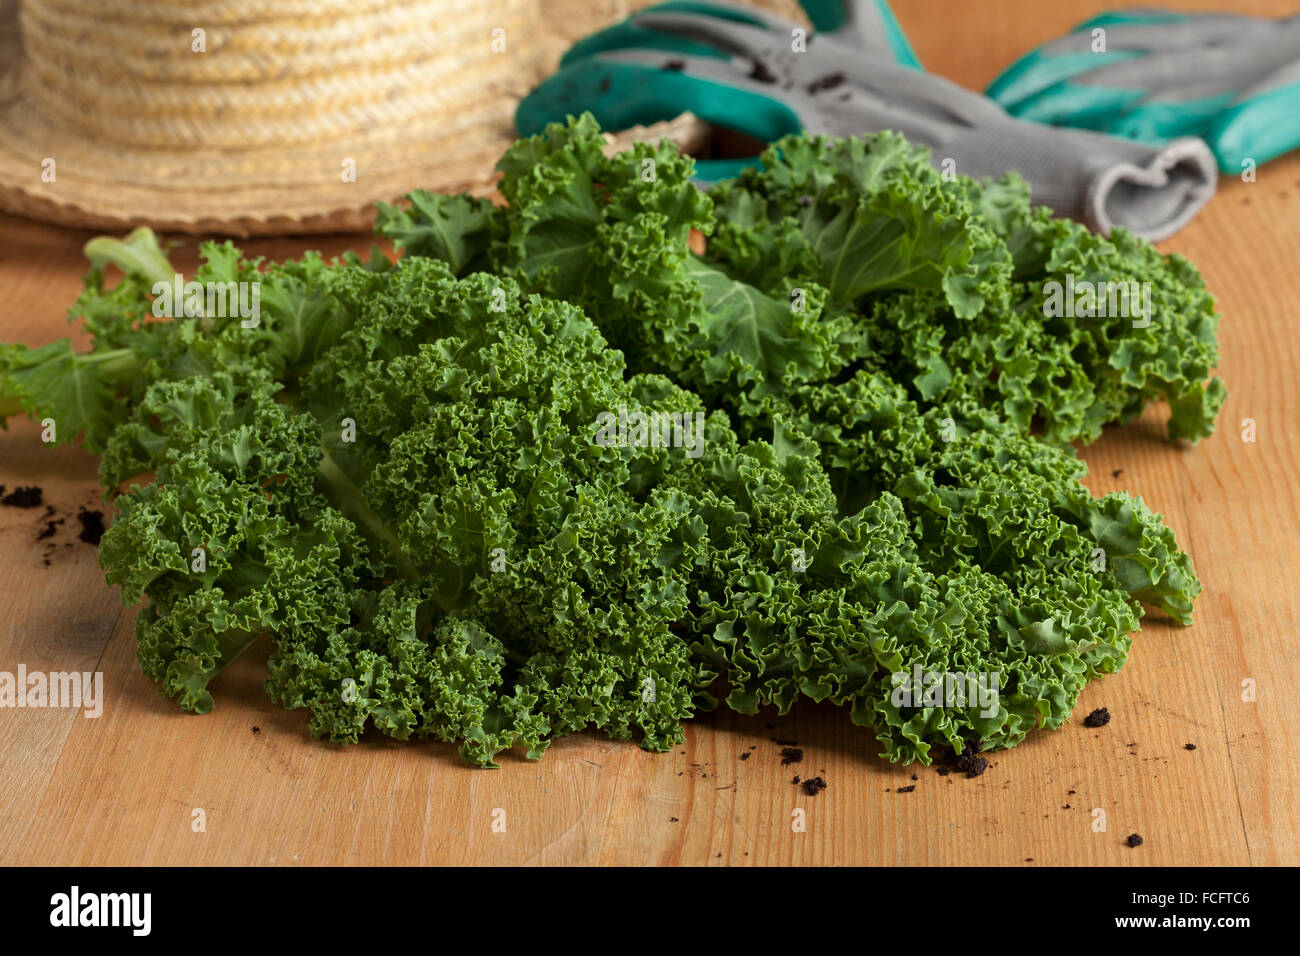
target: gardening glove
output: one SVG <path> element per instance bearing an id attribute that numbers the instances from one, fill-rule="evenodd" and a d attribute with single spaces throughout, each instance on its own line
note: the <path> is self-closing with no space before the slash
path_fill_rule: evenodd
<path id="1" fill-rule="evenodd" d="M 1238 172 L 1246 165 L 1262 163 L 1300 145 L 1300 15 L 1280 20 L 1223 14 L 1184 14 L 1162 10 L 1135 9 L 1104 14 L 1079 25 L 1073 32 L 1030 53 L 1011 66 L 988 89 L 987 94 L 1018 118 L 1061 126 L 1090 128 L 1157 146 L 1179 136 L 1199 136 L 1207 141 L 1223 173 Z"/>
<path id="2" fill-rule="evenodd" d="M 919 60 L 885 0 L 799 0 L 821 39 L 833 39 L 865 52 L 890 58 L 904 66 L 921 69 Z M 604 51 L 634 48 L 656 49 L 676 53 L 718 56 L 720 52 L 713 46 L 645 26 L 634 16 L 576 42 L 561 59 L 561 68 Z M 802 30 L 797 24 L 761 10 L 722 0 L 668 0 L 642 12 L 695 14 L 743 24 L 782 35 L 787 41 L 794 40 L 791 31 Z"/>
<path id="3" fill-rule="evenodd" d="M 670 119 L 688 110 L 707 122 L 768 142 L 802 131 L 842 137 L 890 128 L 931 149 L 936 165 L 952 159 L 956 172 L 979 178 L 1017 170 L 1031 183 L 1034 200 L 1106 234 L 1117 225 L 1157 240 L 1179 230 L 1212 195 L 1216 181 L 1213 157 L 1203 142 L 1191 138 L 1175 140 L 1160 149 L 1083 130 L 1059 130 L 1014 119 L 992 100 L 939 77 L 896 62 L 887 41 L 876 41 L 874 54 L 859 45 L 860 28 L 810 36 L 803 51 L 791 40 L 796 24 L 734 4 L 671 3 L 645 9 L 625 22 L 581 42 L 555 74 L 521 102 L 515 120 L 523 136 L 539 132 L 550 122 L 589 110 L 605 128 L 618 129 Z M 717 167 L 703 165 L 702 178 L 717 177 Z"/>
<path id="4" fill-rule="evenodd" d="M 563 92 L 545 84 L 522 101 L 516 112 L 516 126 L 522 136 L 541 132 L 548 122 L 563 120 L 569 112 L 592 111 L 597 117 L 634 114 L 653 116 L 645 125 L 680 115 L 683 79 L 652 70 L 623 74 L 641 86 L 636 104 L 620 104 L 623 87 L 605 83 L 605 70 L 590 89 L 582 88 L 591 77 L 592 59 L 605 52 L 630 50 L 663 51 L 666 71 L 684 70 L 687 56 L 730 59 L 730 55 L 713 44 L 648 26 L 636 15 L 576 42 L 561 59 L 560 72 L 576 66 L 563 83 Z M 885 0 L 799 0 L 821 39 L 835 38 L 847 47 L 890 59 L 906 67 L 921 70 L 921 64 Z M 708 102 L 710 111 L 729 115 L 727 127 L 767 143 L 799 128 L 785 116 L 772 116 L 770 104 L 736 89 L 696 89 L 691 93 Z M 704 16 L 772 32 L 775 42 L 794 43 L 793 31 L 808 32 L 794 23 L 764 11 L 723 0 L 671 0 L 646 9 L 643 13 L 677 13 Z M 757 165 L 757 157 L 745 159 L 697 159 L 695 180 L 704 184 L 735 176 L 746 167 Z M 602 121 L 604 127 L 614 129 L 627 126 Z"/>

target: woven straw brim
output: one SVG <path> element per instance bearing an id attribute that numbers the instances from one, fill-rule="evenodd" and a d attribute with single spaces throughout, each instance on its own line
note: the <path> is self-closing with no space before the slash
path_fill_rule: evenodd
<path id="1" fill-rule="evenodd" d="M 168 84 L 166 51 L 149 45 L 189 39 L 189 23 L 198 21 L 191 3 L 156 35 L 129 37 L 108 31 L 69 30 L 57 16 L 60 4 L 76 6 L 93 0 L 47 0 L 23 10 L 26 44 L 0 0 L 0 210 L 59 224 L 117 232 L 143 223 L 162 231 L 237 236 L 362 230 L 372 224 L 376 201 L 392 201 L 415 188 L 486 195 L 494 191 L 494 164 L 515 138 L 513 115 L 517 100 L 549 72 L 570 42 L 645 5 L 648 0 L 502 0 L 404 0 L 437 11 L 428 33 L 415 36 L 384 16 L 392 0 L 347 0 L 350 19 L 323 33 L 316 17 L 319 0 L 277 0 L 267 6 L 276 22 L 273 82 L 267 82 L 265 48 L 241 51 L 237 40 L 260 26 L 222 24 L 223 0 L 205 0 L 208 46 L 229 42 L 222 56 L 197 62 L 222 72 L 214 104 L 194 95 L 192 85 Z M 148 84 L 106 82 L 91 102 L 76 102 L 79 88 L 58 72 L 62 59 L 75 57 L 75 67 L 110 77 L 125 54 L 120 70 L 127 78 L 150 74 Z M 666 131 L 679 141 L 700 137 L 700 124 L 684 119 Z M 495 26 L 505 30 L 506 51 L 483 56 Z M 96 11 L 129 10 L 132 0 L 99 0 Z M 759 5 L 789 14 L 795 0 L 767 0 Z M 243 83 L 229 74 L 242 66 L 251 75 Z M 302 37 L 294 33 L 294 14 L 304 17 Z M 42 175 L 53 159 L 53 182 Z M 396 86 L 403 96 L 379 95 Z"/>

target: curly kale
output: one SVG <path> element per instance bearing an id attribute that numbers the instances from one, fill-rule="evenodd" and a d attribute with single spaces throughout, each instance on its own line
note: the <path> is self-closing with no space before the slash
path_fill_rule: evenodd
<path id="1" fill-rule="evenodd" d="M 837 702 L 880 739 L 889 760 L 930 760 L 933 746 L 1003 748 L 1066 720 L 1087 680 L 1122 666 L 1145 603 L 1186 624 L 1200 584 L 1168 528 L 1136 498 L 1089 495 L 1069 440 L 1089 440 L 1157 398 L 1170 402 L 1172 436 L 1207 435 L 1223 388 L 1204 381 L 1216 357 L 1214 307 L 1193 267 L 1121 232 L 1107 240 L 1030 210 L 1022 182 L 947 182 L 899 137 L 784 140 L 765 156 L 765 167 L 704 194 L 690 183 L 691 161 L 664 144 L 607 157 L 599 129 L 586 117 L 515 145 L 502 160 L 504 207 L 468 197 L 414 193 L 404 208 L 381 207 L 378 231 L 405 251 L 401 260 L 245 260 L 231 244 L 204 243 L 200 285 L 260 285 L 257 322 L 206 310 L 155 319 L 158 284 L 174 280 L 165 252 L 148 230 L 89 244 L 92 267 L 73 313 L 92 336 L 93 348 L 0 346 L 0 417 L 25 410 L 102 455 L 101 475 L 118 508 L 100 549 L 106 576 L 135 605 L 141 668 L 187 710 L 210 711 L 212 678 L 257 639 L 273 640 L 266 689 L 288 708 L 309 708 L 312 733 L 345 743 L 367 731 L 451 741 L 480 766 L 515 746 L 536 758 L 555 738 L 591 728 L 662 751 L 683 739 L 681 723 L 703 707 L 788 710 L 799 697 Z M 1152 283 L 1151 322 L 1044 316 L 1043 285 L 1063 277 Z M 900 699 L 899 689 L 920 672 L 992 677 L 994 701 Z M 692 232 L 709 236 L 703 255 L 692 251 Z"/>

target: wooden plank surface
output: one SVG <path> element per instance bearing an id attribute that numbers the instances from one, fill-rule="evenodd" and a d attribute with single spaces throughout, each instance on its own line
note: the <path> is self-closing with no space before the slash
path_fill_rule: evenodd
<path id="1" fill-rule="evenodd" d="M 449 745 L 369 739 L 345 749 L 309 738 L 305 712 L 286 712 L 268 700 L 261 686 L 268 647 L 254 649 L 214 682 L 215 712 L 188 716 L 156 693 L 134 661 L 133 615 L 104 583 L 93 548 L 76 540 L 76 509 L 96 503 L 95 459 L 74 450 L 42 448 L 35 425 L 25 422 L 0 435 L 0 485 L 39 485 L 66 524 L 38 542 L 42 511 L 0 508 L 0 670 L 102 670 L 107 700 L 98 720 L 62 710 L 0 709 L 0 863 L 723 864 L 1297 864 L 1299 738 L 1287 726 L 1297 706 L 1297 568 L 1300 564 L 1299 396 L 1300 154 L 1263 166 L 1255 184 L 1229 180 L 1196 222 L 1161 248 L 1183 253 L 1200 266 L 1223 311 L 1221 373 L 1231 391 L 1214 437 L 1194 448 L 1173 447 L 1161 439 L 1166 410 L 1157 408 L 1085 450 L 1094 492 L 1128 489 L 1166 517 L 1195 561 L 1205 589 L 1188 630 L 1149 618 L 1125 669 L 1088 687 L 1071 725 L 994 756 L 990 770 L 975 780 L 881 762 L 873 738 L 834 708 L 800 704 L 787 718 L 716 713 L 689 724 L 687 743 L 662 756 L 588 734 L 560 741 L 537 764 L 509 756 L 498 772 L 467 769 Z M 899 1 L 895 9 L 926 66 L 980 89 L 1015 57 L 1102 8 L 1101 3 Z M 86 234 L 0 217 L 0 339 L 41 344 L 67 334 L 63 316 L 79 288 Z M 249 251 L 275 257 L 368 248 L 369 236 L 246 242 Z M 790 783 L 793 774 L 824 776 L 828 789 L 812 798 Z M 804 762 L 783 768 L 776 738 L 800 743 Z M 1088 731 L 1081 716 L 1103 705 L 1115 716 L 1107 727 Z M 1280 16 L 1288 3 L 1238 4 L 1247 12 Z M 1242 441 L 1242 420 L 1256 422 L 1258 441 Z M 1136 850 L 1123 845 L 1133 831 L 1146 839 Z M 1243 700 L 1243 682 L 1254 682 L 1255 700 Z M 192 241 L 180 265 L 193 268 Z"/>

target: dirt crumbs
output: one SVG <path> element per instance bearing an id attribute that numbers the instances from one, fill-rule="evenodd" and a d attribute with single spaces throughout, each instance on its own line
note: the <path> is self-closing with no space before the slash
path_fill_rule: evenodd
<path id="1" fill-rule="evenodd" d="M 988 768 L 989 762 L 986 758 L 979 756 L 975 743 L 970 743 L 960 756 L 954 753 L 950 756 L 949 761 L 953 769 L 965 774 L 966 778 L 973 778 L 982 775 Z"/>
<path id="2" fill-rule="evenodd" d="M 827 782 L 820 776 L 801 781 L 796 775 L 794 782 L 801 786 L 805 794 L 812 796 L 816 796 L 827 788 Z"/>
<path id="3" fill-rule="evenodd" d="M 932 767 L 939 776 L 948 777 L 954 774 L 961 774 L 968 778 L 978 777 L 985 773 L 991 765 L 988 759 L 979 755 L 980 745 L 978 741 L 965 741 L 963 752 L 959 755 L 953 748 L 934 752 L 936 759 Z M 913 775 L 911 780 L 918 780 L 917 776 Z"/>
<path id="4" fill-rule="evenodd" d="M 1104 707 L 1094 710 L 1086 716 L 1083 722 L 1085 727 L 1094 728 L 1098 728 L 1106 725 L 1111 721 L 1111 716 L 1107 708 Z"/>
<path id="5" fill-rule="evenodd" d="M 760 60 L 754 59 L 750 70 L 747 74 L 748 77 L 764 84 L 776 84 L 779 78 Z"/>
<path id="6" fill-rule="evenodd" d="M 25 509 L 38 507 L 43 504 L 43 489 L 37 486 L 30 486 L 26 487 L 17 487 L 11 492 L 0 499 L 0 505 Z M 0 487 L 1 492 L 4 487 Z"/>
<path id="7" fill-rule="evenodd" d="M 58 528 L 64 524 L 66 519 L 53 517 L 56 513 L 55 509 L 51 506 L 47 506 L 42 518 L 43 523 L 36 536 L 36 541 L 44 541 L 54 536 L 57 532 Z"/>
<path id="8" fill-rule="evenodd" d="M 1134 832 L 1133 834 L 1129 835 L 1125 842 L 1128 847 L 1133 848 L 1137 847 L 1143 844 L 1144 840 L 1142 836 Z"/>
<path id="9" fill-rule="evenodd" d="M 987 759 L 970 752 L 963 754 L 956 758 L 956 769 L 964 773 L 967 778 L 973 778 L 981 775 L 987 770 L 989 763 Z"/>
<path id="10" fill-rule="evenodd" d="M 78 537 L 80 541 L 93 545 L 98 546 L 105 532 L 102 512 L 95 510 L 88 510 L 82 507 L 77 514 L 77 518 L 81 525 L 81 529 Z"/>
<path id="11" fill-rule="evenodd" d="M 780 752 L 782 766 L 789 766 L 789 765 L 802 762 L 804 755 L 802 749 L 798 747 L 786 746 Z"/>
<path id="12" fill-rule="evenodd" d="M 836 72 L 817 79 L 807 86 L 807 92 L 813 96 L 823 91 L 833 89 L 841 85 L 845 82 L 845 75 L 840 72 Z"/>
<path id="13" fill-rule="evenodd" d="M 34 532 L 34 541 L 42 545 L 41 564 L 47 567 L 51 565 L 51 559 L 61 543 L 54 540 L 73 515 L 72 511 L 58 508 L 54 505 L 45 503 L 43 488 L 36 486 L 20 486 L 5 494 L 5 487 L 0 484 L 0 505 L 22 509 L 32 509 L 45 506 Z M 80 528 L 77 538 L 84 543 L 98 547 L 106 530 L 103 512 L 82 506 L 75 515 Z M 71 541 L 65 541 L 61 545 L 65 550 L 75 547 Z"/>

